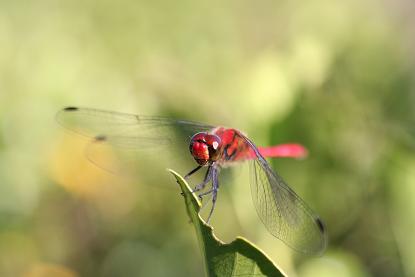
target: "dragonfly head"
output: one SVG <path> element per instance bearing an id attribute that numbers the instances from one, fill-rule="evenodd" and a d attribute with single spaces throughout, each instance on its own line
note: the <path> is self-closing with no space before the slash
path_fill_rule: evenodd
<path id="1" fill-rule="evenodd" d="M 220 137 L 216 135 L 205 133 L 207 132 L 201 132 L 196 134 L 192 137 L 190 142 L 189 149 L 192 155 L 196 161 L 199 165 L 205 165 L 209 162 L 213 162 L 217 160 L 220 156 L 220 150 L 222 145 Z"/>

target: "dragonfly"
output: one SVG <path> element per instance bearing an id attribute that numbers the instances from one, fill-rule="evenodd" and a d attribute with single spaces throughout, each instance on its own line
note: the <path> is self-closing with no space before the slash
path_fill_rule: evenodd
<path id="1" fill-rule="evenodd" d="M 185 138 L 184 144 L 188 147 L 191 155 L 198 165 L 184 176 L 187 179 L 202 168 L 206 168 L 206 172 L 202 181 L 194 187 L 193 191 L 201 198 L 207 195 L 211 195 L 212 206 L 206 221 L 208 223 L 213 213 L 217 199 L 219 187 L 219 174 L 220 170 L 234 164 L 245 161 L 250 163 L 250 183 L 252 199 L 258 215 L 268 232 L 296 251 L 306 254 L 320 254 L 324 252 L 327 242 L 327 233 L 325 225 L 318 215 L 307 205 L 269 164 L 265 158 L 284 157 L 303 157 L 306 153 L 305 148 L 298 144 L 286 144 L 268 147 L 258 147 L 242 132 L 236 129 L 216 126 L 190 121 L 157 116 L 146 116 L 80 107 L 66 107 L 58 112 L 56 116 L 58 122 L 64 127 L 81 135 L 92 138 L 87 155 L 89 159 L 97 165 L 106 168 L 101 156 L 93 156 L 95 147 L 105 145 L 134 155 L 143 150 L 151 150 L 166 147 L 170 148 Z M 210 188 L 205 191 L 210 182 Z"/>

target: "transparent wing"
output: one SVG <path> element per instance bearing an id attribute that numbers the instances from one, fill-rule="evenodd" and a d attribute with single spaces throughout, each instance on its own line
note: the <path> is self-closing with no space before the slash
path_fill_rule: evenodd
<path id="1" fill-rule="evenodd" d="M 127 136 L 132 138 L 137 143 L 135 146 L 133 141 L 126 144 L 129 146 L 142 147 L 141 142 L 145 146 L 152 144 L 158 145 L 157 141 L 164 140 L 168 143 L 172 142 L 168 134 L 162 132 L 173 129 L 186 135 L 190 136 L 199 131 L 207 131 L 215 128 L 213 126 L 191 121 L 177 120 L 164 117 L 146 116 L 95 109 L 75 107 L 67 107 L 57 113 L 56 118 L 59 123 L 66 128 L 85 136 L 94 138 L 98 136 L 115 137 L 123 137 L 124 143 Z M 153 138 L 156 142 L 152 143 Z"/>
<path id="2" fill-rule="evenodd" d="M 143 116 L 88 108 L 71 107 L 67 107 L 58 112 L 56 116 L 57 121 L 64 127 L 74 132 L 92 139 L 92 140 L 86 152 L 87 157 L 95 164 L 111 172 L 118 173 L 120 168 L 128 164 L 136 162 L 141 156 L 149 154 L 155 155 L 159 154 L 165 156 L 172 148 L 182 147 L 188 156 L 188 147 L 191 136 L 198 132 L 212 130 L 213 126 L 190 121 L 180 120 L 176 120 L 164 117 Z M 116 162 L 103 153 L 111 153 L 116 154 L 117 160 Z"/>
<path id="3" fill-rule="evenodd" d="M 269 232 L 295 250 L 307 254 L 319 254 L 323 252 L 326 246 L 327 240 L 327 235 L 324 225 L 321 220 L 307 205 L 285 182 L 270 166 L 267 162 L 261 155 L 254 144 L 247 138 L 245 138 L 256 154 L 257 159 L 250 161 L 251 177 L 251 190 L 253 201 L 259 216 L 265 226 Z"/>

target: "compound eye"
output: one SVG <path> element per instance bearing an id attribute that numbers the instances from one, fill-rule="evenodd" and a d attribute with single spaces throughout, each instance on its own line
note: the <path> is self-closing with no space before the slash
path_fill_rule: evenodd
<path id="1" fill-rule="evenodd" d="M 196 133 L 192 138 L 189 147 L 189 149 L 192 155 L 198 164 L 203 165 L 204 165 L 208 162 L 210 158 L 210 154 L 208 145 L 205 138 L 208 135 L 205 133 Z"/>
<path id="2" fill-rule="evenodd" d="M 221 138 L 216 135 L 210 135 L 206 137 L 206 143 L 208 146 L 210 159 L 214 161 L 218 159 L 219 157 L 221 145 Z"/>

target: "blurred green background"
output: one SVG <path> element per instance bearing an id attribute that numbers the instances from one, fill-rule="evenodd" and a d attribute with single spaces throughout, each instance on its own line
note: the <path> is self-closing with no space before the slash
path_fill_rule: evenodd
<path id="1" fill-rule="evenodd" d="M 62 106 L 73 105 L 152 115 L 164 115 L 235 127 L 245 131 L 259 146 L 298 141 L 309 149 L 310 157 L 302 161 L 283 159 L 272 161 L 273 166 L 326 222 L 330 240 L 326 254 L 319 258 L 301 257 L 265 231 L 251 203 L 247 166 L 222 171 L 222 187 L 212 223 L 220 238 L 230 242 L 236 235 L 243 235 L 263 249 L 283 270 L 293 276 L 415 276 L 415 133 L 414 6 L 411 1 L 327 1 L 159 1 L 8 1 L 0 1 L 0 276 L 201 276 L 203 272 L 201 253 L 177 189 L 167 190 L 150 187 L 160 183 L 176 185 L 155 157 L 144 174 L 139 174 L 134 179 L 111 175 L 88 162 L 84 154 L 84 146 L 88 141 L 63 131 L 53 117 Z M 181 166 L 190 169 L 194 165 L 183 158 Z M 188 158 L 187 148 L 180 155 Z M 169 167 L 176 169 L 180 165 L 174 163 Z"/>

